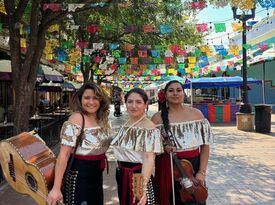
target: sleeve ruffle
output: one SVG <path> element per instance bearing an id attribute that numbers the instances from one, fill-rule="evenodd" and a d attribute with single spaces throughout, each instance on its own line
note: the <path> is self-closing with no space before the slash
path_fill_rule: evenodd
<path id="1" fill-rule="evenodd" d="M 157 129 L 151 129 L 134 127 L 130 128 L 127 132 L 127 127 L 121 129 L 113 140 L 112 143 L 113 146 L 118 146 L 127 149 L 139 152 L 147 152 L 162 153 L 163 149 L 161 141 L 160 131 Z"/>
<path id="2" fill-rule="evenodd" d="M 61 129 L 60 137 L 61 141 L 61 144 L 64 145 L 74 147 L 76 144 L 76 140 L 81 130 L 81 127 L 75 124 L 71 123 L 67 121 L 65 121 Z"/>
<path id="3" fill-rule="evenodd" d="M 208 145 L 213 143 L 213 134 L 209 121 L 206 119 L 202 119 L 204 120 L 192 121 L 184 123 L 171 124 L 170 129 L 173 134 L 173 139 L 177 149 L 184 149 L 192 147 L 194 147 L 202 145 Z M 164 128 L 162 125 L 160 128 L 163 138 L 163 143 L 169 143 L 168 139 L 164 136 L 168 136 L 165 133 Z"/>

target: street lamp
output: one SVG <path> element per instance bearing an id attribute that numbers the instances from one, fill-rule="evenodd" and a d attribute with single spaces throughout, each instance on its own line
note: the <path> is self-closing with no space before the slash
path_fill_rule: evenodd
<path id="1" fill-rule="evenodd" d="M 251 107 L 248 102 L 248 97 L 247 78 L 247 55 L 246 46 L 242 46 L 243 63 L 242 70 L 243 83 L 242 86 L 243 87 L 242 92 L 242 101 L 243 101 L 240 107 L 240 112 L 243 113 L 250 113 L 252 112 Z M 250 9 L 251 13 L 249 14 L 244 12 L 243 10 L 241 14 L 237 14 L 237 7 L 232 7 L 233 14 L 234 20 L 238 18 L 241 22 L 242 20 L 242 29 L 243 27 L 242 34 L 242 45 L 245 45 L 246 43 L 246 30 L 247 32 L 246 25 L 246 21 L 252 18 L 252 19 L 255 18 L 255 8 Z"/>

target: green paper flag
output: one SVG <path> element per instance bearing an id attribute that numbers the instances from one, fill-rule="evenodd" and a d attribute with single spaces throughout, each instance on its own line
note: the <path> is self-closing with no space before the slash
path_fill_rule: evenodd
<path id="1" fill-rule="evenodd" d="M 121 50 L 113 50 L 112 52 L 112 56 L 116 58 L 119 58 L 121 55 Z"/>
<path id="2" fill-rule="evenodd" d="M 72 42 L 68 41 L 62 41 L 61 44 L 61 48 L 66 49 L 71 48 L 73 46 Z"/>
<path id="3" fill-rule="evenodd" d="M 87 63 L 90 62 L 91 58 L 90 56 L 84 55 L 83 54 L 82 61 L 83 63 Z"/>
<path id="4" fill-rule="evenodd" d="M 162 64 L 163 63 L 163 59 L 161 58 L 153 58 L 154 63 L 157 64 Z"/>
<path id="5" fill-rule="evenodd" d="M 243 48 L 247 49 L 246 50 L 251 48 L 253 47 L 249 44 L 243 44 Z"/>
<path id="6" fill-rule="evenodd" d="M 155 48 L 154 46 L 155 50 L 161 51 L 165 51 L 167 48 L 167 46 L 159 45 L 155 45 Z"/>
<path id="7" fill-rule="evenodd" d="M 31 13 L 32 8 L 32 4 L 28 3 L 25 9 L 26 14 L 27 13 Z"/>
<path id="8" fill-rule="evenodd" d="M 102 30 L 107 31 L 114 31 L 118 29 L 111 25 L 104 25 L 102 28 Z"/>
<path id="9" fill-rule="evenodd" d="M 199 49 L 196 49 L 194 53 L 195 56 L 198 57 L 202 54 L 201 53 Z"/>
<path id="10" fill-rule="evenodd" d="M 216 33 L 222 32 L 226 32 L 226 27 L 225 23 L 216 23 L 214 24 L 215 30 Z"/>

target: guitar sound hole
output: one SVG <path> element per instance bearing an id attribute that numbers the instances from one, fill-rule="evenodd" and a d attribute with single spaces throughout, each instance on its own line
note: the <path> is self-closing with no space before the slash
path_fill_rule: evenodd
<path id="1" fill-rule="evenodd" d="M 28 186 L 32 191 L 36 192 L 38 189 L 37 182 L 36 180 L 31 173 L 27 172 L 25 175 L 25 178 Z"/>
<path id="2" fill-rule="evenodd" d="M 8 161 L 9 173 L 11 177 L 14 182 L 16 181 L 15 173 L 14 164 L 13 156 L 14 155 L 10 154 L 9 153 L 10 159 L 9 163 Z"/>

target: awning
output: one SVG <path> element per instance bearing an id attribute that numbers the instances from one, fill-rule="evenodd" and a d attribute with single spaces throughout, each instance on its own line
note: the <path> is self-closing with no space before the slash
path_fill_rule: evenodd
<path id="1" fill-rule="evenodd" d="M 71 81 L 66 81 L 73 85 L 76 90 L 80 89 L 80 88 L 83 84 L 82 83 L 78 83 Z"/>
<path id="2" fill-rule="evenodd" d="M 190 88 L 190 84 L 192 83 L 192 88 L 211 88 L 230 87 L 239 87 L 241 86 L 243 82 L 243 78 L 239 76 L 234 76 L 236 77 L 205 77 L 194 79 L 188 79 L 185 83 L 184 87 L 186 88 Z M 247 78 L 248 85 L 249 84 L 261 84 L 262 82 L 261 80 L 257 80 L 252 78 Z"/>
<path id="3" fill-rule="evenodd" d="M 46 65 L 41 65 L 41 63 L 39 69 L 38 74 L 41 74 L 41 69 L 42 71 L 42 72 L 46 81 L 58 82 L 62 82 L 64 81 L 63 79 L 63 75 L 57 71 L 55 70 L 51 67 Z"/>
<path id="4" fill-rule="evenodd" d="M 72 92 L 76 90 L 76 89 L 72 83 L 68 81 L 64 81 L 61 85 L 62 92 L 63 91 L 67 91 Z"/>
<path id="5" fill-rule="evenodd" d="M 37 77 L 37 82 L 49 81 L 56 82 L 63 82 L 63 75 L 57 71 L 50 67 L 45 65 L 40 65 L 38 70 Z M 0 80 L 12 80 L 12 74 L 11 65 L 11 61 L 9 60 L 0 60 Z"/>
<path id="6" fill-rule="evenodd" d="M 0 60 L 0 80 L 3 81 L 10 81 L 12 80 L 11 65 L 11 61 L 9 60 Z"/>
<path id="7" fill-rule="evenodd" d="M 62 83 L 55 83 L 51 81 L 49 83 L 45 83 L 37 84 L 36 88 L 37 87 L 39 91 L 54 92 L 62 92 L 66 91 L 69 92 L 73 92 L 80 88 L 76 88 L 75 86 L 75 83 L 74 83 L 70 81 L 65 81 Z M 78 85 L 77 87 L 79 87 Z"/>

